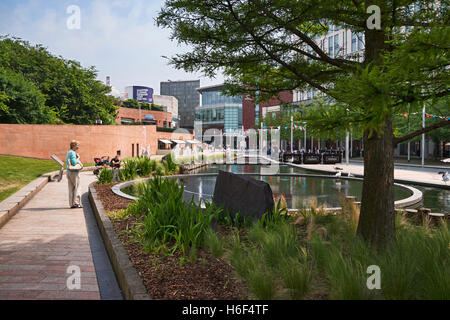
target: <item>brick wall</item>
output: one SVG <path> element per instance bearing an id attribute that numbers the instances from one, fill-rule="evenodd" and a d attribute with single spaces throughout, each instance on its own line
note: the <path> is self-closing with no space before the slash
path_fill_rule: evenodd
<path id="1" fill-rule="evenodd" d="M 255 108 L 254 101 L 244 96 L 243 101 L 242 109 L 243 115 L 243 125 L 245 130 L 254 128 L 255 122 Z"/>
<path id="2" fill-rule="evenodd" d="M 102 125 L 98 126 L 88 125 L 31 125 L 9 124 L 0 124 L 0 154 L 5 155 L 22 156 L 43 159 L 49 159 L 52 153 L 64 161 L 67 152 L 69 148 L 70 141 L 74 139 L 80 141 L 80 148 L 78 152 L 83 163 L 94 163 L 93 158 L 107 155 L 111 157 L 115 155 L 116 151 L 120 149 L 122 158 L 133 156 L 133 146 L 135 157 L 138 143 L 140 148 L 150 146 L 151 150 L 151 154 L 156 154 L 158 143 L 158 139 L 176 139 L 183 140 L 192 139 L 192 134 L 182 134 L 162 132 L 156 132 L 156 126 L 137 126 L 129 125 L 125 126 L 115 125 L 110 126 Z"/>
<path id="3" fill-rule="evenodd" d="M 164 121 L 168 121 L 167 127 L 171 126 L 168 124 L 172 122 L 172 114 L 167 112 L 150 110 L 141 110 L 141 120 L 143 120 L 146 115 L 153 115 L 158 127 L 164 127 Z M 134 123 L 139 121 L 139 109 L 120 107 L 118 115 L 116 119 L 116 123 L 121 124 L 121 118 L 133 119 Z"/>
<path id="4" fill-rule="evenodd" d="M 274 106 L 278 106 L 282 103 L 286 103 L 293 102 L 293 91 L 283 91 L 277 96 L 272 97 L 269 101 L 261 102 L 259 105 L 259 109 L 260 123 L 262 120 L 262 111 L 264 107 Z M 253 100 L 243 98 L 243 123 L 244 129 L 249 129 L 254 127 L 255 123 L 255 105 Z"/>

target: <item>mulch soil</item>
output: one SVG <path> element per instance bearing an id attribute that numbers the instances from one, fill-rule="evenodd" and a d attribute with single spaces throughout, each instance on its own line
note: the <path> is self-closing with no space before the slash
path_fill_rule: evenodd
<path id="1" fill-rule="evenodd" d="M 93 184 L 96 190 L 100 200 L 101 200 L 105 210 L 108 211 L 115 211 L 127 208 L 132 201 L 133 200 L 126 199 L 115 194 L 111 189 L 114 185 L 119 183 L 114 183 L 110 184 Z"/>
<path id="2" fill-rule="evenodd" d="M 156 300 L 235 300 L 248 298 L 248 290 L 244 282 L 237 278 L 231 265 L 224 259 L 216 259 L 208 252 L 202 249 L 198 249 L 196 262 L 188 261 L 182 264 L 180 263 L 182 255 L 177 253 L 173 256 L 166 256 L 150 253 L 144 253 L 141 245 L 133 241 L 133 234 L 125 231 L 130 229 L 132 225 L 139 222 L 135 217 L 131 217 L 126 220 L 112 220 L 113 226 L 128 254 L 131 262 L 142 279 L 149 295 Z M 115 211 L 126 208 L 131 201 L 122 198 L 114 194 L 111 190 L 111 185 L 96 185 L 94 185 L 106 211 Z"/>

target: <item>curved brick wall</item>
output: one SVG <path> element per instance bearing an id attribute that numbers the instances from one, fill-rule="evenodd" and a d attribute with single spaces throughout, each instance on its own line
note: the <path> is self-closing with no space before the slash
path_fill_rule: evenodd
<path id="1" fill-rule="evenodd" d="M 0 154 L 5 155 L 22 156 L 43 159 L 50 159 L 52 153 L 64 161 L 71 140 L 75 139 L 80 141 L 81 146 L 79 152 L 82 162 L 87 163 L 94 163 L 93 158 L 107 155 L 111 157 L 114 156 L 117 150 L 121 150 L 121 158 L 130 157 L 133 155 L 133 144 L 134 146 L 134 157 L 136 153 L 137 144 L 139 144 L 139 148 L 145 147 L 150 143 L 151 154 L 156 154 L 158 143 L 158 139 L 178 139 L 183 140 L 192 139 L 192 134 L 182 134 L 162 132 L 156 132 L 156 126 L 109 125 L 30 125 L 8 124 L 0 124 Z"/>

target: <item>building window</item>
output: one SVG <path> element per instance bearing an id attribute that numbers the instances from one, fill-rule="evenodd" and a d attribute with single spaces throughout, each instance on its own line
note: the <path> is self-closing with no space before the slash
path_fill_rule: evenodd
<path id="1" fill-rule="evenodd" d="M 334 36 L 334 56 L 337 56 L 339 53 L 339 36 L 338 34 Z"/>
<path id="2" fill-rule="evenodd" d="M 357 51 L 357 34 L 356 34 L 352 32 L 352 38 L 351 47 L 351 51 L 352 53 L 356 51 Z"/>
<path id="3" fill-rule="evenodd" d="M 328 40 L 328 52 L 329 56 L 333 58 L 333 37 L 329 37 Z"/>
<path id="4" fill-rule="evenodd" d="M 363 50 L 364 48 L 363 34 L 362 32 L 358 34 L 358 50 Z"/>

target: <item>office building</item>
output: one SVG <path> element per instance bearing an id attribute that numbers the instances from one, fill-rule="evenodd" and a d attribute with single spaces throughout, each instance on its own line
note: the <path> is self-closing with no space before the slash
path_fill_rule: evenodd
<path id="1" fill-rule="evenodd" d="M 221 91 L 225 85 L 222 84 L 200 88 L 197 90 L 201 95 L 201 103 L 195 110 L 196 121 L 202 121 L 202 127 L 203 131 L 210 129 L 218 129 L 223 131 L 221 132 L 226 132 L 230 130 L 235 130 L 242 129 L 242 96 L 230 96 L 224 95 Z"/>
<path id="2" fill-rule="evenodd" d="M 200 80 L 195 80 L 191 81 L 176 81 L 160 82 L 160 94 L 162 95 L 175 97 L 178 101 L 178 106 L 179 126 L 183 128 L 193 129 L 194 125 L 195 115 L 195 109 L 200 103 L 200 95 L 197 90 L 200 86 Z"/>

